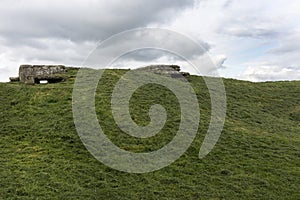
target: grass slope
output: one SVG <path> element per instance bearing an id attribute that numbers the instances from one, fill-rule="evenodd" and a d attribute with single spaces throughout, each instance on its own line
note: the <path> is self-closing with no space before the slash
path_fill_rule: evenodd
<path id="1" fill-rule="evenodd" d="M 224 79 L 227 95 L 227 116 L 225 126 L 219 141 L 211 153 L 203 159 L 198 159 L 198 153 L 209 123 L 210 111 L 210 103 L 209 94 L 202 78 L 195 76 L 188 78 L 197 94 L 201 111 L 201 120 L 197 137 L 186 153 L 171 165 L 158 171 L 144 174 L 130 174 L 114 170 L 97 161 L 85 148 L 78 136 L 73 122 L 72 109 L 72 90 L 76 70 L 70 70 L 71 78 L 66 82 L 55 84 L 28 86 L 16 83 L 0 83 L 0 199 L 164 199 L 300 199 L 300 169 L 300 81 L 256 83 Z M 96 110 L 100 124 L 110 139 L 121 148 L 135 152 L 145 152 L 159 149 L 171 140 L 180 122 L 180 116 L 177 112 L 179 106 L 175 96 L 169 90 L 157 85 L 146 85 L 135 92 L 130 102 L 132 117 L 138 124 L 145 125 L 149 122 L 148 107 L 157 102 L 165 107 L 169 116 L 164 128 L 158 135 L 149 139 L 139 139 L 130 137 L 119 130 L 112 117 L 110 106 L 110 95 L 115 84 L 126 70 L 107 70 L 99 83 L 96 99 Z"/>

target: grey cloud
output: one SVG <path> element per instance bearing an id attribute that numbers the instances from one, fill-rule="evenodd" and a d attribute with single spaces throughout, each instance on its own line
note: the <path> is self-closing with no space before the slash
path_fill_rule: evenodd
<path id="1" fill-rule="evenodd" d="M 10 37 L 12 38 L 3 38 L 1 44 L 8 47 L 12 48 L 25 47 L 30 47 L 35 49 L 44 50 L 48 48 L 48 45 L 44 42 L 39 39 L 29 38 L 16 38 Z"/>
<path id="2" fill-rule="evenodd" d="M 0 63 L 4 66 L 14 69 L 9 71 L 1 71 L 2 75 L 0 81 L 3 80 L 2 76 L 13 76 L 12 72 L 16 71 L 19 65 L 23 63 L 56 63 L 70 65 L 81 65 L 83 61 L 99 40 L 103 40 L 114 34 L 133 28 L 150 26 L 152 24 L 157 24 L 161 25 L 173 20 L 185 9 L 194 6 L 194 0 L 155 0 L 151 1 L 145 0 L 130 0 L 126 1 L 116 0 L 104 1 L 106 0 L 68 0 L 64 1 L 58 0 L 2 0 L 0 4 L 0 51 L 5 52 L 5 56 Z M 146 56 L 138 55 L 135 59 L 150 59 Z M 121 45 L 131 45 L 127 43 Z"/>
<path id="3" fill-rule="evenodd" d="M 173 48 L 168 51 L 169 50 L 154 49 L 148 48 L 150 49 L 144 48 L 146 49 L 139 49 L 125 56 L 123 60 L 131 60 L 149 62 L 154 62 L 159 59 L 163 57 L 168 57 L 169 60 L 178 61 L 184 59 L 192 59 L 196 57 L 200 56 L 209 51 L 210 47 L 209 44 L 205 43 L 206 42 L 200 41 L 198 42 L 200 46 L 204 47 L 203 48 L 200 55 L 197 54 L 199 53 L 198 49 L 196 50 L 194 46 L 188 46 L 179 44 L 182 43 L 178 40 L 177 42 L 179 43 L 174 43 Z M 183 49 L 189 56 L 190 57 L 183 58 L 179 57 L 182 55 L 177 55 L 173 54 L 173 51 L 178 51 L 179 49 Z M 168 42 L 172 43 L 174 42 L 172 41 L 168 41 Z M 183 41 L 182 41 L 183 44 L 185 42 Z M 136 41 L 132 41 L 133 43 Z M 155 41 L 152 42 L 155 43 Z"/>
<path id="4" fill-rule="evenodd" d="M 282 35 L 282 31 L 280 27 L 273 21 L 269 19 L 260 19 L 259 16 L 240 16 L 237 18 L 232 18 L 237 16 L 231 16 L 233 17 L 229 17 L 223 21 L 223 26 L 219 27 L 219 31 L 227 35 L 235 36 L 237 37 L 258 38 L 271 38 L 273 39 L 277 37 Z"/>
<path id="5" fill-rule="evenodd" d="M 246 0 L 245 4 L 239 1 L 235 1 L 227 0 L 224 6 L 228 6 L 223 8 L 224 13 L 224 17 L 220 21 L 220 25 L 218 29 L 219 32 L 227 35 L 239 37 L 250 38 L 267 39 L 271 38 L 272 39 L 277 38 L 281 36 L 286 32 L 285 27 L 286 22 L 285 20 L 285 16 L 281 16 L 280 14 L 270 13 L 275 12 L 271 9 L 268 9 L 268 2 L 263 2 L 260 4 L 254 5 L 250 5 L 254 3 L 253 2 Z M 276 4 L 276 2 L 273 3 Z"/>
<path id="6" fill-rule="evenodd" d="M 130 53 L 126 55 L 125 60 L 132 60 L 139 61 L 150 62 L 158 59 L 165 55 L 169 54 L 165 52 L 160 50 L 154 49 L 144 49 L 142 50 L 138 50 Z"/>
<path id="7" fill-rule="evenodd" d="M 278 46 L 274 48 L 269 50 L 268 53 L 274 54 L 276 55 L 280 55 L 288 53 L 295 53 L 299 54 L 300 48 L 300 41 L 299 30 L 298 32 L 296 31 L 295 33 L 291 34 L 286 34 L 279 42 L 278 40 L 279 45 Z"/>
<path id="8" fill-rule="evenodd" d="M 230 7 L 234 0 L 226 0 L 224 4 L 223 5 L 224 8 L 226 8 Z"/>
<path id="9" fill-rule="evenodd" d="M 224 64 L 227 59 L 227 57 L 225 56 L 219 56 L 221 57 L 216 57 L 214 60 L 216 68 L 219 69 L 223 69 L 227 68 Z"/>
<path id="10" fill-rule="evenodd" d="M 0 29 L 0 35 L 8 40 L 18 41 L 27 38 L 59 38 L 70 39 L 73 41 L 99 40 L 124 30 L 147 25 L 154 22 L 162 23 L 176 17 L 178 11 L 193 5 L 193 1 L 185 0 L 166 0 L 162 1 L 158 0 L 151 1 L 131 0 L 126 2 L 117 0 L 107 1 L 102 0 L 98 1 L 60 1 L 56 0 L 48 1 L 21 0 L 13 2 L 5 0 L 0 3 L 0 16 L 1 20 Z"/>
<path id="11" fill-rule="evenodd" d="M 127 32 L 123 34 L 114 36 L 114 37 L 104 41 L 93 53 L 89 58 L 89 65 L 95 67 L 107 67 L 102 65 L 117 59 L 132 61 L 137 61 L 152 62 L 156 61 L 161 58 L 165 56 L 174 61 L 183 59 L 192 60 L 199 57 L 206 53 L 210 49 L 210 45 L 202 41 L 195 42 L 191 40 L 185 36 L 179 33 L 163 29 L 155 28 L 147 28 L 145 29 L 136 29 L 136 30 Z M 114 56 L 123 56 L 119 54 L 127 54 L 121 58 L 117 58 Z M 99 66 L 99 62 L 102 62 L 101 66 Z M 178 55 L 174 55 L 177 53 Z"/>
<path id="12" fill-rule="evenodd" d="M 286 44 L 276 48 L 274 48 L 268 51 L 268 53 L 277 54 L 284 54 L 293 52 L 298 51 L 299 51 L 300 47 L 300 45 L 299 44 L 295 44 L 289 43 L 291 44 Z"/>
<path id="13" fill-rule="evenodd" d="M 281 33 L 279 31 L 264 28 L 254 27 L 249 27 L 245 26 L 241 27 L 236 26 L 238 27 L 231 27 L 223 29 L 223 31 L 225 34 L 232 35 L 238 37 L 258 38 L 272 38 L 276 37 Z"/>

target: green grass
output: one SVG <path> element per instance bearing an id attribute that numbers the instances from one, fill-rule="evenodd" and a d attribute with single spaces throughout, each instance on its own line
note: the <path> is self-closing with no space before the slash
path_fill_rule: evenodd
<path id="1" fill-rule="evenodd" d="M 201 120 L 196 138 L 186 153 L 171 165 L 158 171 L 142 174 L 131 174 L 114 170 L 97 161 L 85 148 L 78 136 L 73 122 L 72 105 L 72 94 L 75 70 L 70 70 L 71 78 L 64 83 L 28 86 L 17 83 L 0 83 L 0 199 L 300 199 L 300 169 L 300 81 L 255 83 L 224 79 L 227 95 L 227 116 L 225 126 L 219 141 L 211 153 L 203 159 L 198 159 L 199 150 L 207 130 L 210 118 L 210 97 L 202 77 L 191 76 L 189 80 L 197 94 L 201 113 Z M 114 122 L 110 107 L 110 98 L 114 85 L 126 70 L 107 70 L 99 83 L 96 98 L 96 113 L 103 130 L 114 143 L 125 150 L 135 152 L 149 152 L 160 148 L 173 139 L 180 122 L 179 105 L 174 94 L 162 86 L 154 85 L 146 85 L 135 92 L 130 102 L 130 113 L 137 124 L 146 125 L 149 121 L 148 110 L 151 105 L 158 103 L 164 106 L 168 113 L 168 119 L 162 131 L 154 137 L 147 139 L 133 138 L 122 132 Z"/>

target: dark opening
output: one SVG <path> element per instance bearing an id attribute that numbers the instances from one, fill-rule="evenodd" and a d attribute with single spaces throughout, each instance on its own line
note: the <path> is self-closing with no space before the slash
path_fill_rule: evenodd
<path id="1" fill-rule="evenodd" d="M 35 85 L 36 84 L 40 84 L 40 80 L 36 78 L 34 80 Z"/>
<path id="2" fill-rule="evenodd" d="M 57 78 L 59 77 L 55 78 L 49 79 L 48 80 L 47 79 L 48 83 L 56 83 L 61 82 L 65 79 L 63 78 Z"/>
<path id="3" fill-rule="evenodd" d="M 56 77 L 54 78 L 49 78 L 45 79 L 35 78 L 34 81 L 35 84 L 39 84 L 44 83 L 42 84 L 49 83 L 56 83 L 60 82 L 64 80 L 64 78 L 60 77 Z"/>

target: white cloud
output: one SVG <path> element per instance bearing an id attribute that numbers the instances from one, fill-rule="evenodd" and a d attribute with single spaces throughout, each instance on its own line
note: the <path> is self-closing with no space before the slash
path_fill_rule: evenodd
<path id="1" fill-rule="evenodd" d="M 210 52 L 214 58 L 223 55 L 227 58 L 224 64 L 226 69 L 223 67 L 220 73 L 224 76 L 234 78 L 241 78 L 241 74 L 244 74 L 243 79 L 248 78 L 257 81 L 271 80 L 294 79 L 298 77 L 297 75 L 289 76 L 289 70 L 299 74 L 300 60 L 300 37 L 299 39 L 300 31 L 300 2 L 289 0 L 268 0 L 255 3 L 251 0 L 239 0 L 226 1 L 213 0 L 201 2 L 193 10 L 189 9 L 184 12 L 183 17 L 177 18 L 173 25 L 178 30 L 183 30 L 192 35 L 208 42 L 211 46 Z M 270 71 L 275 73 L 271 76 L 268 76 Z"/>
<path id="2" fill-rule="evenodd" d="M 300 68 L 289 67 L 275 66 L 252 66 L 250 67 L 249 67 L 241 74 L 239 76 L 240 79 L 248 80 L 256 82 L 265 81 L 292 80 L 300 80 Z"/>

